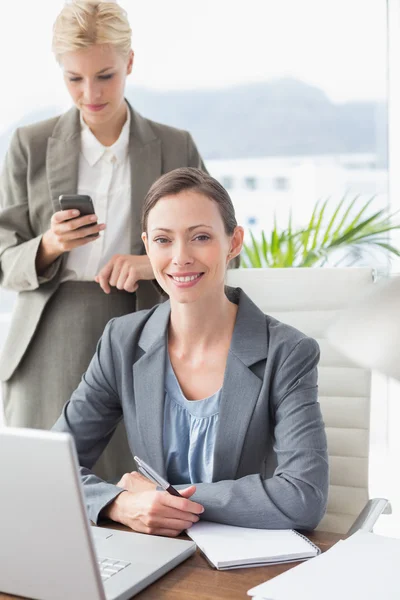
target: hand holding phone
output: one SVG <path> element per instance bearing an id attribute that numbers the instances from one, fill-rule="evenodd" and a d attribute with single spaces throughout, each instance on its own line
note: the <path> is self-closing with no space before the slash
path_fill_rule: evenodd
<path id="1" fill-rule="evenodd" d="M 65 252 L 94 241 L 98 238 L 99 232 L 105 229 L 105 224 L 98 224 L 91 198 L 85 195 L 61 195 L 59 201 L 61 210 L 53 214 L 51 221 L 51 227 L 49 231 L 44 234 L 43 239 L 44 245 L 48 247 L 51 255 L 59 255 Z"/>
<path id="2" fill-rule="evenodd" d="M 60 195 L 59 200 L 60 207 L 62 211 L 79 210 L 79 217 L 85 217 L 91 215 L 95 215 L 95 212 L 92 200 L 89 195 L 72 194 L 70 195 Z M 93 222 L 88 222 L 90 223 L 82 225 L 76 229 L 82 229 L 86 228 L 93 227 Z M 99 232 L 93 232 L 95 233 L 86 234 L 85 238 L 86 237 L 98 238 Z M 98 223 L 96 220 L 94 224 Z"/>
<path id="3" fill-rule="evenodd" d="M 36 258 L 35 264 L 38 274 L 44 273 L 48 266 L 52 264 L 59 256 L 78 247 L 85 245 L 94 241 L 98 238 L 99 232 L 105 229 L 106 225 L 97 223 L 97 217 L 94 213 L 94 208 L 90 196 L 74 195 L 61 195 L 59 201 L 61 210 L 54 213 L 51 219 L 51 224 L 49 229 L 43 234 Z"/>

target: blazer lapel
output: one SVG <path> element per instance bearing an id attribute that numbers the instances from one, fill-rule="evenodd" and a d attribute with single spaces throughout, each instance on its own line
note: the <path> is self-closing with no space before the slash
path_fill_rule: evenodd
<path id="1" fill-rule="evenodd" d="M 220 402 L 220 408 L 217 435 L 215 443 L 214 458 L 213 481 L 234 479 L 237 471 L 248 427 L 262 387 L 262 380 L 251 371 L 250 367 L 260 361 L 265 360 L 268 350 L 268 336 L 265 316 L 262 311 L 239 289 L 239 306 L 231 346 L 229 352 Z M 228 296 L 234 292 L 228 289 Z"/>
<path id="2" fill-rule="evenodd" d="M 265 316 L 240 289 L 233 291 L 228 288 L 228 296 L 238 291 L 239 295 L 239 306 L 225 373 L 220 405 L 219 424 L 215 443 L 213 481 L 217 481 L 235 478 L 249 424 L 261 390 L 262 381 L 249 367 L 267 358 L 268 336 Z M 164 392 L 164 376 L 167 341 L 167 329 L 170 313 L 170 302 L 167 301 L 156 308 L 144 327 L 139 342 L 143 354 L 133 366 L 134 390 L 140 441 L 143 449 L 143 458 L 164 477 L 166 477 L 163 449 Z"/>
<path id="3" fill-rule="evenodd" d="M 161 141 L 157 137 L 147 121 L 132 109 L 128 102 L 129 109 L 131 112 L 131 126 L 129 148 L 131 172 L 131 190 L 132 214 L 134 217 L 131 222 L 131 254 L 142 254 L 144 250 L 141 238 L 141 221 L 140 217 L 144 199 L 151 185 L 158 179 L 162 172 L 161 149 Z"/>
<path id="4" fill-rule="evenodd" d="M 79 111 L 73 107 L 71 110 L 61 116 L 47 145 L 46 166 L 50 195 L 53 205 L 54 212 L 60 210 L 58 199 L 61 194 L 77 194 L 80 142 L 80 132 Z"/>
<path id="5" fill-rule="evenodd" d="M 161 476 L 166 477 L 163 448 L 164 395 L 164 377 L 166 353 L 167 332 L 170 310 L 170 302 L 165 302 L 156 309 L 146 324 L 142 332 L 139 344 L 144 353 L 141 357 L 133 366 L 134 393 L 140 439 L 144 454 L 141 458 L 148 462 Z"/>

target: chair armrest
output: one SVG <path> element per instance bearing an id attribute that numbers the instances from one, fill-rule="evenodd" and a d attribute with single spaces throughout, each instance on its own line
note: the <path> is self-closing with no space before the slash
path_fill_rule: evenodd
<path id="1" fill-rule="evenodd" d="M 391 514 L 391 506 L 388 500 L 384 498 L 375 498 L 369 500 L 356 519 L 346 534 L 351 535 L 357 531 L 362 530 L 371 532 L 378 518 L 382 513 Z"/>

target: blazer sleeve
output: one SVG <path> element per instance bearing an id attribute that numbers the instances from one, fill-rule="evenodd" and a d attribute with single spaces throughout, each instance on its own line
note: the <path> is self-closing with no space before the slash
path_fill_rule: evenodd
<path id="1" fill-rule="evenodd" d="M 328 488 L 328 461 L 326 435 L 317 396 L 317 366 L 319 359 L 319 346 L 312 338 L 305 338 L 298 343 L 283 362 L 273 382 L 273 401 L 275 414 L 274 447 L 277 458 L 277 466 L 272 477 L 264 479 L 261 474 L 252 474 L 236 480 L 198 484 L 193 500 L 203 504 L 205 508 L 203 519 L 246 527 L 274 529 L 314 529 L 326 511 Z"/>
<path id="2" fill-rule="evenodd" d="M 81 480 L 83 484 L 87 511 L 90 519 L 96 524 L 101 510 L 121 493 L 123 489 L 107 482 L 96 476 L 91 470 L 110 440 L 118 424 L 123 418 L 121 403 L 118 395 L 112 348 L 111 335 L 113 319 L 107 325 L 99 342 L 94 356 L 78 387 L 66 404 L 59 418 L 52 429 L 57 431 L 70 433 L 74 438 L 79 459 Z"/>
<path id="3" fill-rule="evenodd" d="M 5 159 L 0 184 L 0 285 L 18 292 L 37 289 L 41 283 L 46 283 L 55 277 L 61 265 L 61 257 L 50 266 L 43 275 L 37 276 L 35 262 L 42 235 L 36 235 L 32 229 L 30 221 L 28 191 L 27 182 L 29 162 L 27 149 L 23 147 L 18 129 L 12 138 L 8 152 Z"/>

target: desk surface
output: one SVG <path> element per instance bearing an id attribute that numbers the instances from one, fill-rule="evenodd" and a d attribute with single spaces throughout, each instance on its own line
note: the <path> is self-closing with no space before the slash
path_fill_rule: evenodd
<path id="1" fill-rule="evenodd" d="M 246 568 L 228 571 L 218 571 L 212 568 L 198 550 L 194 555 L 137 595 L 134 600 L 220 600 L 227 599 L 231 600 L 248 598 L 246 594 L 248 589 L 280 574 L 299 563 L 295 563 L 253 568 Z M 307 536 L 324 551 L 328 549 L 344 536 L 322 532 L 314 532 Z M 0 593 L 0 600 L 12 599 L 17 597 Z"/>

